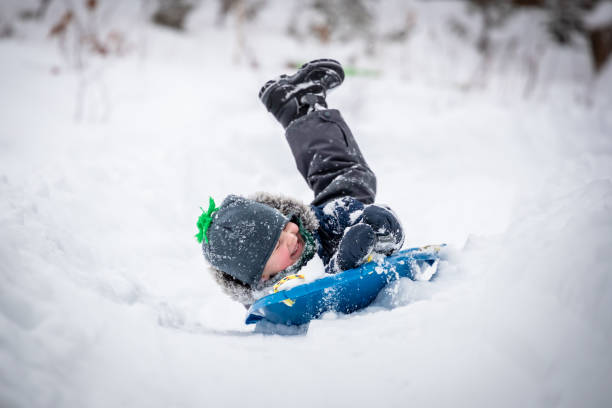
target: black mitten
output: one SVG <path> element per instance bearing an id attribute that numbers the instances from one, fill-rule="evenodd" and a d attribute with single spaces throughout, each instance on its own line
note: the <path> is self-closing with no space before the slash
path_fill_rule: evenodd
<path id="1" fill-rule="evenodd" d="M 403 230 L 399 221 L 395 215 L 391 210 L 377 205 L 369 205 L 363 212 L 362 222 L 371 226 L 376 234 L 377 240 L 375 251 L 389 255 L 402 246 L 404 238 Z"/>
<path id="2" fill-rule="evenodd" d="M 345 233 L 340 242 L 336 256 L 336 266 L 341 270 L 348 270 L 356 267 L 365 261 L 374 248 L 376 243 L 376 234 L 370 225 L 360 223 L 348 229 Z"/>

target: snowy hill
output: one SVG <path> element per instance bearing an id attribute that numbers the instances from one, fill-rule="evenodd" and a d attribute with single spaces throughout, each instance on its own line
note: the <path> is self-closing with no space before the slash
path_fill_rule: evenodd
<path id="1" fill-rule="evenodd" d="M 593 76 L 585 46 L 557 47 L 539 29 L 543 16 L 535 12 L 519 13 L 491 39 L 499 45 L 486 65 L 473 46 L 479 19 L 458 2 L 381 2 L 380 32 L 414 20 L 407 41 L 380 43 L 373 54 L 366 54 L 362 40 L 322 42 L 286 36 L 286 2 L 271 2 L 254 21 L 240 27 L 258 66 L 254 69 L 240 47 L 233 19 L 218 26 L 216 8 L 204 3 L 189 19 L 185 33 L 158 28 L 140 18 L 140 2 L 118 2 L 99 23 L 105 37 L 111 28 L 123 32 L 125 52 L 102 57 L 77 48 L 69 32 L 64 41 L 48 37 L 49 27 L 62 16 L 64 6 L 53 3 L 43 22 L 20 22 L 12 36 L 0 40 L 0 407 L 30 407 L 373 406 L 508 406 L 602 407 L 611 405 L 612 353 L 612 282 L 610 275 L 612 260 L 612 70 L 609 63 L 598 76 Z M 281 129 L 256 98 L 260 86 L 268 79 L 291 69 L 286 65 L 328 55 L 367 74 L 351 76 L 327 101 L 341 110 L 379 181 L 378 201 L 392 206 L 404 224 L 407 247 L 446 242 L 451 248 L 435 282 L 402 281 L 387 290 L 365 311 L 349 316 L 327 315 L 299 336 L 264 335 L 243 324 L 246 311 L 224 295 L 211 278 L 194 235 L 199 206 L 230 193 L 248 194 L 263 190 L 311 201 L 311 194 L 295 168 Z M 8 16 L 20 2 L 9 1 L 1 9 Z"/>

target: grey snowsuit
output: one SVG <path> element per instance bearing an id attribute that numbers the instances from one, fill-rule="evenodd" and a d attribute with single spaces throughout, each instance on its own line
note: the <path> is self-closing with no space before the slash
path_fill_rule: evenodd
<path id="1" fill-rule="evenodd" d="M 355 198 L 364 204 L 370 204 L 375 201 L 376 191 L 376 176 L 367 164 L 350 130 L 338 111 L 334 109 L 316 111 L 297 119 L 290 124 L 286 131 L 286 137 L 291 149 L 299 171 L 315 194 L 312 205 L 320 206 L 334 199 L 347 196 Z"/>

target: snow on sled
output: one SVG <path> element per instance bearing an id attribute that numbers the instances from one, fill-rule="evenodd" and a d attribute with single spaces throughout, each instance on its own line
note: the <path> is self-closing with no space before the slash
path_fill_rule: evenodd
<path id="1" fill-rule="evenodd" d="M 301 325 L 319 317 L 324 313 L 330 311 L 348 314 L 368 306 L 377 296 L 380 291 L 389 283 L 402 277 L 407 277 L 415 281 L 424 270 L 435 272 L 439 258 L 439 251 L 445 245 L 433 245 L 424 247 L 407 249 L 378 261 L 367 262 L 359 267 L 284 290 L 260 298 L 249 308 L 245 324 L 252 324 L 264 320 L 274 324 Z M 294 284 L 304 278 L 299 275 L 292 275 L 283 279 L 279 284 L 287 282 Z"/>

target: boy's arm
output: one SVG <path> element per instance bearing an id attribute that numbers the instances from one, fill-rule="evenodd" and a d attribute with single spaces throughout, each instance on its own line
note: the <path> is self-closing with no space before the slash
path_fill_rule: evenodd
<path id="1" fill-rule="evenodd" d="M 320 226 L 319 234 L 322 239 L 323 253 L 319 253 L 325 264 L 327 273 L 337 273 L 344 270 L 355 268 L 367 260 L 368 256 L 374 253 L 389 255 L 397 251 L 402 247 L 404 240 L 404 234 L 402 226 L 394 212 L 386 206 L 374 204 L 365 206 L 356 200 L 344 196 L 345 198 L 328 203 L 324 208 L 317 207 Z"/>
<path id="2" fill-rule="evenodd" d="M 376 236 L 374 230 L 368 225 L 363 223 L 359 223 L 347 229 L 341 241 L 337 251 L 332 257 L 326 267 L 326 272 L 333 274 L 346 270 L 354 268 L 365 262 L 374 249 L 376 244 Z"/>
<path id="3" fill-rule="evenodd" d="M 286 137 L 295 159 L 299 171 L 315 194 L 313 205 L 321 205 L 338 197 L 350 196 L 366 204 L 373 203 L 376 195 L 376 176 L 367 164 L 350 130 L 342 118 L 338 110 L 331 110 L 316 111 L 294 121 L 286 130 Z"/>

